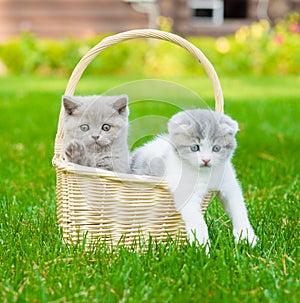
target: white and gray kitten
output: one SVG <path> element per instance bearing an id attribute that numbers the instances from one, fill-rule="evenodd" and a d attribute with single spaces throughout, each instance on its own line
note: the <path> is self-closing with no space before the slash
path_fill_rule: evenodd
<path id="1" fill-rule="evenodd" d="M 65 140 L 64 144 L 66 157 L 69 161 L 80 165 L 93 167 L 125 173 L 129 172 L 129 154 L 127 142 L 128 124 L 128 117 L 129 113 L 128 106 L 128 95 L 110 96 L 99 95 L 101 96 L 63 96 L 62 100 L 65 111 L 64 118 L 64 134 Z"/>
<path id="2" fill-rule="evenodd" d="M 238 124 L 226 115 L 208 110 L 195 109 L 181 112 L 173 116 L 168 123 L 168 134 L 160 136 L 134 151 L 131 161 L 131 171 L 136 174 L 159 176 L 166 180 L 173 195 L 176 208 L 181 214 L 186 226 L 187 233 L 191 242 L 195 241 L 207 246 L 207 253 L 209 248 L 208 229 L 201 210 L 201 200 L 211 190 L 219 191 L 219 197 L 225 210 L 231 219 L 233 226 L 233 232 L 236 241 L 246 239 L 253 247 L 256 243 L 257 238 L 249 221 L 243 195 L 231 161 L 232 156 L 237 145 L 235 138 L 238 128 Z"/>

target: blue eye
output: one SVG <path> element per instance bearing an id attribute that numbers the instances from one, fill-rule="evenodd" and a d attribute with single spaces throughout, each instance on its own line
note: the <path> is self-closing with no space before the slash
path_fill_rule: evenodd
<path id="1" fill-rule="evenodd" d="M 212 151 L 215 152 L 219 152 L 221 150 L 221 146 L 217 145 L 215 145 L 214 147 L 213 145 Z"/>
<path id="2" fill-rule="evenodd" d="M 86 132 L 89 130 L 89 125 L 85 124 L 84 124 L 80 126 L 81 131 Z"/>
<path id="3" fill-rule="evenodd" d="M 190 148 L 192 152 L 196 152 L 200 150 L 200 149 L 199 145 L 192 145 Z"/>

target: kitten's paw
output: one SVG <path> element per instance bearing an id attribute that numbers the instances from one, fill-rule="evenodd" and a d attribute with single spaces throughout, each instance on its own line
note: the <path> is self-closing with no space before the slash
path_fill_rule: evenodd
<path id="1" fill-rule="evenodd" d="M 70 161 L 74 163 L 80 164 L 85 156 L 85 146 L 78 141 L 74 140 L 69 143 L 69 144 L 66 148 L 65 153 L 69 160 Z"/>
<path id="2" fill-rule="evenodd" d="M 236 230 L 238 229 L 233 230 L 233 232 L 235 239 L 236 243 L 238 243 L 244 240 L 246 240 L 250 246 L 251 245 L 253 247 L 255 246 L 258 240 L 258 238 L 251 227 L 247 227 L 249 228 L 243 228 Z"/>
<path id="3" fill-rule="evenodd" d="M 210 248 L 210 242 L 208 238 L 209 237 L 200 237 L 200 236 L 195 234 L 195 232 L 191 231 L 188 234 L 189 241 L 191 245 L 201 246 L 205 247 L 205 251 L 207 256 L 209 257 L 210 256 L 209 252 Z"/>

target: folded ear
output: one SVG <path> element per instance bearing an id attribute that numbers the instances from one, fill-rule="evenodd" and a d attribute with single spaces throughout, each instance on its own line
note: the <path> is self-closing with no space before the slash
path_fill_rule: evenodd
<path id="1" fill-rule="evenodd" d="M 234 120 L 228 116 L 226 115 L 222 115 L 221 120 L 220 118 L 220 123 L 221 127 L 225 132 L 234 136 L 239 130 L 238 123 Z"/>
<path id="2" fill-rule="evenodd" d="M 117 96 L 116 100 L 114 100 L 113 105 L 112 105 L 115 110 L 121 115 L 128 116 L 129 112 L 128 107 L 128 96 L 125 94 L 121 94 L 123 95 Z"/>
<path id="3" fill-rule="evenodd" d="M 184 112 L 181 112 L 176 114 L 169 120 L 168 125 L 168 132 L 173 135 L 180 134 L 187 132 L 192 126 L 191 120 L 189 116 Z"/>
<path id="4" fill-rule="evenodd" d="M 81 106 L 81 103 L 73 97 L 64 95 L 62 98 L 63 105 L 65 109 L 66 112 L 70 115 L 72 115 L 75 110 L 80 106 Z"/>

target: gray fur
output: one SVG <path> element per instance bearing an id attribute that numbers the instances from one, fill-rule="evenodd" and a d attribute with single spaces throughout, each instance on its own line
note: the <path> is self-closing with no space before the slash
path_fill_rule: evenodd
<path id="1" fill-rule="evenodd" d="M 191 151 L 191 147 L 194 143 L 200 146 L 200 155 L 202 154 L 204 158 L 210 158 L 212 165 L 218 165 L 227 160 L 230 159 L 237 145 L 236 143 L 235 136 L 238 130 L 238 124 L 227 115 L 209 110 L 195 109 L 197 110 L 188 110 L 174 115 L 170 120 L 168 124 L 168 130 L 171 142 L 181 158 L 195 166 L 197 153 Z M 220 152 L 216 153 L 212 151 L 212 147 L 218 144 L 221 148 Z M 202 164 L 200 161 L 200 167 Z"/>
<path id="2" fill-rule="evenodd" d="M 145 175 L 161 177 L 164 175 L 165 171 L 165 157 L 159 158 L 161 157 L 151 157 L 151 159 L 149 159 L 143 154 L 143 150 L 140 148 L 141 149 L 136 149 L 134 153 L 132 155 L 130 163 L 131 172 L 138 175 Z M 159 138 L 163 138 L 167 139 L 167 136 L 162 136 Z"/>
<path id="3" fill-rule="evenodd" d="M 120 172 L 129 172 L 129 155 L 127 142 L 128 124 L 128 117 L 129 113 L 128 106 L 128 99 L 127 95 L 111 96 L 101 96 L 76 96 L 72 97 L 68 96 L 63 96 L 62 100 L 65 111 L 64 118 L 65 153 L 69 161 L 81 165 L 100 168 Z M 102 130 L 108 128 L 109 130 Z"/>

